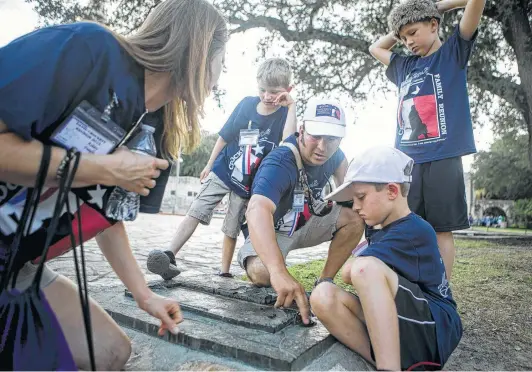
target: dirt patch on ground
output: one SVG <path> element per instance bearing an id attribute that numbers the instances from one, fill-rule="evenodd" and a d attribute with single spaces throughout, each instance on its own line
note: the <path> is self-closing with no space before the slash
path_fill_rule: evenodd
<path id="1" fill-rule="evenodd" d="M 450 370 L 532 370 L 532 247 L 529 242 L 524 245 L 510 246 L 500 242 L 492 243 L 481 241 L 473 241 L 457 240 L 457 255 L 452 278 L 453 291 L 463 322 L 464 334 L 460 344 L 444 368 Z"/>

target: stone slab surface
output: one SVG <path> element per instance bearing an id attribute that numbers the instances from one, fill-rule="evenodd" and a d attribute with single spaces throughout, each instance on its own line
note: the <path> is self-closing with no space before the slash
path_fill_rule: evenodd
<path id="1" fill-rule="evenodd" d="M 176 335 L 166 334 L 162 339 L 174 344 L 185 346 L 192 350 L 205 352 L 224 357 L 232 358 L 261 369 L 276 370 L 300 370 L 326 351 L 335 341 L 320 323 L 313 327 L 308 328 L 296 325 L 287 327 L 279 332 L 271 333 L 227 323 L 190 312 L 184 311 L 185 320 L 179 325 L 180 333 Z M 159 325 L 158 321 L 138 308 L 133 300 L 126 297 L 122 287 L 108 288 L 101 290 L 96 290 L 91 293 L 94 299 L 104 306 L 110 315 L 121 325 L 156 337 Z"/>
<path id="2" fill-rule="evenodd" d="M 183 346 L 177 345 L 132 329 L 124 328 L 125 332 L 132 342 L 132 354 L 126 366 L 125 371 L 253 371 L 258 369 L 250 365 L 231 358 L 217 356 L 201 351 L 192 350 Z M 374 367 L 357 355 L 336 341 L 328 350 L 303 369 L 305 371 L 373 371 Z"/>
<path id="3" fill-rule="evenodd" d="M 217 276 L 210 276 L 195 272 L 181 275 L 169 281 L 160 280 L 152 281 L 148 284 L 153 288 L 163 287 L 170 288 L 182 287 L 193 290 L 254 303 L 262 305 L 274 304 L 277 298 L 275 291 L 271 288 L 260 288 L 248 282 L 236 279 L 225 278 Z"/>
<path id="4" fill-rule="evenodd" d="M 234 359 L 213 355 L 205 352 L 193 350 L 186 347 L 170 343 L 166 341 L 129 328 L 124 328 L 126 335 L 130 338 L 132 345 L 132 353 L 130 358 L 125 367 L 125 371 L 251 371 L 256 370 L 252 365 L 242 363 Z"/>
<path id="5" fill-rule="evenodd" d="M 183 216 L 140 214 L 136 220 L 125 224 L 133 252 L 147 280 L 158 280 L 160 277 L 147 271 L 146 262 L 149 252 L 154 249 L 167 250 L 174 235 L 183 218 Z M 191 270 L 203 272 L 207 276 L 213 276 L 220 269 L 221 261 L 223 234 L 221 230 L 223 218 L 213 218 L 209 226 L 199 225 L 194 234 L 177 255 L 177 264 L 180 270 L 184 271 Z M 85 244 L 86 254 L 87 279 L 89 284 L 106 286 L 120 284 L 120 282 L 98 247 L 94 239 Z M 291 251 L 287 258 L 288 266 L 327 257 L 329 243 L 325 243 L 315 247 Z M 57 272 L 75 280 L 75 272 L 73 262 L 72 253 L 68 253 L 51 261 L 47 264 Z M 243 245 L 244 240 L 241 234 L 238 238 L 236 248 L 230 270 L 236 276 L 245 274 L 237 262 L 238 249 Z"/>
<path id="6" fill-rule="evenodd" d="M 296 315 L 296 311 L 291 309 L 282 310 L 273 308 L 272 306 L 261 305 L 234 299 L 225 298 L 215 295 L 188 289 L 182 287 L 168 288 L 163 285 L 151 285 L 152 290 L 160 295 L 178 300 L 182 309 L 188 311 L 207 317 L 228 323 L 243 326 L 252 329 L 256 329 L 272 333 L 277 332 L 289 325 L 294 324 Z M 126 296 L 132 297 L 131 293 L 126 290 Z"/>
<path id="7" fill-rule="evenodd" d="M 309 371 L 374 371 L 376 368 L 366 361 L 360 356 L 349 349 L 337 341 L 332 347 L 328 349 L 325 353 L 317 358 L 304 368 L 302 370 Z"/>

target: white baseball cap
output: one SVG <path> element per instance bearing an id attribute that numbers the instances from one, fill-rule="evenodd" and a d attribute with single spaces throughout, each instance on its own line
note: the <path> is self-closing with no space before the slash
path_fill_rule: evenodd
<path id="1" fill-rule="evenodd" d="M 343 138 L 345 135 L 346 127 L 345 112 L 343 108 L 337 101 L 314 99 L 308 101 L 303 118 L 305 129 L 309 134 L 317 136 L 331 136 Z"/>
<path id="2" fill-rule="evenodd" d="M 347 171 L 345 178 L 344 183 L 333 192 L 324 198 L 336 201 L 346 201 L 352 199 L 352 195 L 347 189 L 353 182 L 370 183 L 381 183 L 385 184 L 392 183 L 410 183 L 412 179 L 411 175 L 414 162 L 413 159 L 402 152 L 392 147 L 378 146 L 370 149 L 366 151 L 351 162 Z"/>

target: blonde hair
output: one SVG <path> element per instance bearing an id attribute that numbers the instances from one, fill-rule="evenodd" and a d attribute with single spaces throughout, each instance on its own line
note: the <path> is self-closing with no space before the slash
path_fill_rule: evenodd
<path id="1" fill-rule="evenodd" d="M 155 7 L 138 30 L 131 36 L 125 37 L 115 34 L 122 47 L 141 65 L 148 71 L 157 72 L 169 72 L 171 76 L 171 87 L 175 98 L 164 107 L 164 121 L 163 152 L 166 156 L 177 158 L 180 150 L 185 153 L 189 153 L 199 144 L 200 136 L 199 117 L 203 116 L 203 104 L 209 93 L 209 85 L 212 73 L 211 64 L 214 57 L 223 50 L 228 39 L 227 25 L 221 13 L 206 0 L 165 0 Z"/>
<path id="2" fill-rule="evenodd" d="M 269 87 L 278 87 L 280 86 L 286 88 L 290 86 L 292 78 L 292 72 L 289 63 L 285 59 L 279 58 L 271 58 L 264 61 L 259 67 L 257 73 L 257 81 Z"/>

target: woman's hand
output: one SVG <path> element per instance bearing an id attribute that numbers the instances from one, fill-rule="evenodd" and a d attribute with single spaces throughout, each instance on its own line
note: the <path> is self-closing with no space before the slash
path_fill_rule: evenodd
<path id="1" fill-rule="evenodd" d="M 109 186 L 119 186 L 126 190 L 134 192 L 144 196 L 149 195 L 149 189 L 154 188 L 156 183 L 155 179 L 160 176 L 160 171 L 169 168 L 169 161 L 145 155 L 133 153 L 129 149 L 122 147 L 113 153 L 107 156 L 108 162 L 107 166 L 111 174 L 111 181 L 104 183 Z"/>
<path id="2" fill-rule="evenodd" d="M 177 301 L 175 300 L 163 297 L 151 292 L 147 298 L 139 302 L 138 303 L 139 307 L 154 317 L 161 320 L 161 325 L 158 332 L 159 336 L 163 336 L 167 330 L 176 335 L 179 331 L 177 324 L 182 323 L 183 319 L 180 307 Z"/>
<path id="3" fill-rule="evenodd" d="M 166 329 L 175 335 L 179 332 L 177 325 L 183 320 L 179 304 L 175 300 L 163 297 L 153 293 L 147 285 L 145 279 L 133 254 L 130 246 L 125 226 L 123 222 L 119 222 L 104 231 L 96 237 L 97 244 L 115 272 L 120 279 L 133 295 L 139 307 L 151 315 L 161 320 L 161 325 L 159 331 L 159 335 L 164 335 Z"/>

